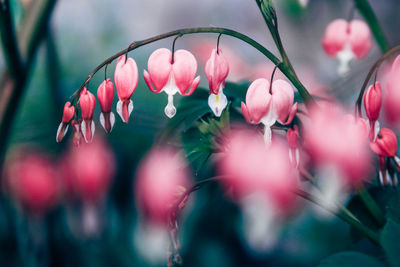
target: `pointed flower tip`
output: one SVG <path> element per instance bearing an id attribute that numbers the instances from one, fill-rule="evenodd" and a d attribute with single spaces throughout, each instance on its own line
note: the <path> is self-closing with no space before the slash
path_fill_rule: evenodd
<path id="1" fill-rule="evenodd" d="M 130 114 L 132 113 L 134 106 L 133 108 L 133 104 L 132 100 L 128 99 L 130 100 L 125 100 L 123 101 L 119 100 L 117 104 L 117 112 L 122 120 L 123 122 L 128 123 L 129 121 Z"/>

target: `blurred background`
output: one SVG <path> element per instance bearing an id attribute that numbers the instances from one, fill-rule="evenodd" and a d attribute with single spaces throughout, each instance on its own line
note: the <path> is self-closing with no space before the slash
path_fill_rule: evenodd
<path id="1" fill-rule="evenodd" d="M 150 1 L 58 0 L 51 16 L 49 29 L 38 50 L 22 101 L 16 113 L 7 145 L 6 162 L 16 154 L 41 153 L 56 166 L 59 179 L 71 175 L 60 166 L 71 154 L 71 129 L 62 144 L 55 143 L 55 134 L 61 119 L 64 104 L 97 65 L 113 54 L 124 49 L 132 42 L 180 28 L 210 26 L 230 28 L 246 34 L 264 45 L 277 55 L 272 39 L 255 2 L 239 0 L 156 0 Z M 170 38 L 140 48 L 128 54 L 137 61 L 140 76 L 138 87 L 132 97 L 134 108 L 129 124 L 123 124 L 118 117 L 113 132 L 105 136 L 98 120 L 100 108 L 96 106 L 95 117 L 97 137 L 100 141 L 99 150 L 90 153 L 102 153 L 113 156 L 99 159 L 102 163 L 116 170 L 110 172 L 100 200 L 95 206 L 95 216 L 85 205 L 85 200 L 59 199 L 46 214 L 37 217 L 24 214 L 4 188 L 0 201 L 0 266 L 135 266 L 166 265 L 157 261 L 152 261 L 135 238 L 138 219 L 133 192 L 135 171 L 139 161 L 157 140 L 168 120 L 163 112 L 167 99 L 164 94 L 156 95 L 149 91 L 142 77 L 142 71 L 147 68 L 147 60 L 152 51 L 161 47 L 171 48 L 172 42 Z M 257 252 L 246 245 L 238 229 L 240 210 L 224 196 L 218 185 L 212 184 L 193 194 L 184 213 L 179 234 L 182 246 L 181 253 L 185 266 L 313 266 L 330 253 L 356 247 L 368 250 L 372 248 L 349 238 L 347 225 L 333 217 L 319 215 L 311 205 L 289 220 L 282 229 L 277 245 L 267 251 Z M 326 25 L 335 18 L 348 18 L 354 2 L 343 0 L 310 0 L 308 7 L 303 9 L 295 0 L 276 0 L 276 5 L 282 41 L 299 77 L 311 92 L 322 90 L 348 103 L 352 103 L 370 67 L 381 55 L 376 43 L 365 59 L 351 61 L 351 71 L 343 77 L 338 76 L 336 60 L 328 58 L 322 50 L 321 41 Z M 230 60 L 239 62 L 240 68 L 235 72 L 233 67 L 227 81 L 242 82 L 261 77 L 270 77 L 273 66 L 255 49 L 229 36 L 222 36 L 220 45 Z M 204 73 L 204 63 L 215 44 L 217 34 L 187 35 L 177 40 L 177 48 L 189 49 L 198 60 L 202 88 L 209 88 Z M 370 0 L 392 46 L 400 42 L 398 31 L 400 2 L 396 0 Z M 24 10 L 32 1 L 12 0 L 11 4 L 16 26 L 20 25 L 29 10 Z M 93 94 L 104 78 L 104 71 L 100 71 L 88 85 Z M 205 179 L 214 170 L 206 169 L 193 174 L 195 180 Z M 86 221 L 90 230 L 74 229 L 86 220 L 82 214 L 89 216 Z M 115 62 L 108 67 L 107 76 L 113 79 Z M 91 215 L 97 217 L 98 224 L 91 233 Z M 4 53 L 0 54 L 0 70 L 5 68 Z M 40 265 L 35 265 L 35 260 L 39 259 Z M 357 11 L 354 18 L 361 18 Z"/>

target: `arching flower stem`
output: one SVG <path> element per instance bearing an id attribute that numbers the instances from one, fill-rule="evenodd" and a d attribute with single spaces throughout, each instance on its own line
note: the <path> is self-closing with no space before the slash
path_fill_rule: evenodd
<path id="1" fill-rule="evenodd" d="M 120 56 L 139 47 L 173 36 L 182 36 L 187 34 L 206 33 L 217 33 L 231 36 L 241 40 L 252 46 L 259 51 L 276 65 L 280 63 L 281 61 L 265 47 L 251 38 L 239 32 L 230 29 L 215 27 L 199 27 L 197 28 L 190 28 L 180 29 L 172 31 L 146 39 L 139 41 L 132 42 L 127 48 L 113 55 L 98 65 L 88 76 L 79 88 L 72 96 L 72 101 L 75 102 L 83 88 L 93 77 L 96 73 L 106 65 L 109 64 Z M 297 89 L 304 102 L 311 105 L 314 101 L 309 93 L 302 83 L 301 83 L 292 69 L 292 67 L 285 64 L 280 64 L 279 68 L 282 72 L 292 83 Z"/>

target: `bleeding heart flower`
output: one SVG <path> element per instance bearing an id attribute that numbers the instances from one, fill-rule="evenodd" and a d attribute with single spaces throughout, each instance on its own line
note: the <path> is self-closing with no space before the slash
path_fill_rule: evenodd
<path id="1" fill-rule="evenodd" d="M 347 115 L 341 107 L 334 104 L 322 104 L 318 107 L 314 107 L 309 110 L 310 120 L 304 122 L 304 130 L 303 135 L 304 142 L 316 167 L 320 169 L 330 169 L 336 173 L 340 173 L 339 177 L 342 179 L 341 184 L 353 185 L 356 186 L 363 182 L 368 176 L 370 169 L 369 163 L 371 155 L 368 148 L 368 125 L 364 119 L 357 119 L 351 115 Z"/>
<path id="2" fill-rule="evenodd" d="M 391 130 L 387 128 L 382 128 L 379 133 L 375 141 L 374 142 L 370 142 L 370 147 L 373 152 L 380 156 L 387 157 L 395 157 L 397 152 L 397 138 L 394 132 Z"/>
<path id="3" fill-rule="evenodd" d="M 110 110 L 112 110 L 112 106 L 114 95 L 114 86 L 110 79 L 106 79 L 108 80 L 103 81 L 99 87 L 97 93 L 98 100 L 100 104 L 101 109 L 100 120 L 101 124 L 107 133 L 111 132 L 115 122 L 115 118 L 114 113 Z"/>
<path id="4" fill-rule="evenodd" d="M 195 77 L 197 70 L 197 62 L 194 56 L 188 50 L 179 50 L 174 52 L 173 56 L 171 51 L 165 48 L 161 48 L 153 52 L 149 58 L 148 63 L 148 73 L 145 69 L 143 73 L 146 83 L 151 91 L 156 93 L 165 92 L 168 96 L 168 103 L 164 110 L 166 115 L 171 119 L 176 113 L 176 109 L 173 104 L 173 97 L 177 92 L 184 96 L 188 96 L 192 94 L 197 87 L 200 81 L 200 76 Z"/>
<path id="5" fill-rule="evenodd" d="M 267 145 L 271 142 L 271 126 L 277 121 L 283 125 L 287 125 L 291 123 L 297 110 L 297 103 L 293 104 L 294 100 L 294 93 L 290 84 L 283 80 L 274 80 L 271 87 L 267 79 L 256 79 L 250 86 L 246 95 L 246 104 L 242 102 L 241 109 L 242 107 L 242 112 L 247 122 L 251 124 L 257 124 L 262 123 L 265 127 L 264 138 Z M 270 86 L 272 91 L 270 93 Z"/>
<path id="6" fill-rule="evenodd" d="M 392 65 L 391 70 L 389 74 L 389 79 L 387 85 L 387 89 L 386 94 L 384 98 L 384 104 L 383 106 L 385 110 L 386 119 L 393 124 L 397 124 L 400 120 L 400 56 L 397 56 L 393 64 Z"/>
<path id="7" fill-rule="evenodd" d="M 379 82 L 376 82 L 374 87 L 372 84 L 368 89 L 364 96 L 364 105 L 367 117 L 368 117 L 370 124 L 370 140 L 372 141 L 375 137 L 375 124 L 379 117 L 382 101 L 381 90 L 381 86 Z"/>
<path id="8" fill-rule="evenodd" d="M 44 154 L 34 151 L 29 151 L 25 150 L 17 152 L 7 165 L 6 171 L 8 184 L 13 195 L 19 202 L 26 209 L 37 214 L 42 214 L 54 206 L 59 197 L 60 190 L 59 183 L 55 166 L 51 160 Z"/>
<path id="9" fill-rule="evenodd" d="M 95 96 L 84 87 L 80 95 L 79 103 L 81 108 L 82 118 L 83 120 L 81 124 L 81 130 L 85 140 L 88 143 L 92 142 L 92 139 L 94 135 L 95 129 L 95 125 L 93 121 L 93 114 L 96 102 Z"/>
<path id="10" fill-rule="evenodd" d="M 75 107 L 70 105 L 72 104 L 70 102 L 66 102 L 64 106 L 62 121 L 59 126 L 57 132 L 56 136 L 56 140 L 57 142 L 61 142 L 67 132 L 68 128 L 68 124 L 71 120 L 75 113 Z"/>
<path id="11" fill-rule="evenodd" d="M 182 155 L 173 149 L 165 147 L 156 147 L 151 150 L 142 161 L 139 166 L 136 174 L 135 187 L 135 195 L 139 206 L 146 216 L 146 218 L 154 222 L 164 225 L 168 222 L 168 217 L 171 213 L 171 209 L 176 202 L 189 185 L 189 173 L 187 169 L 187 163 Z"/>
<path id="12" fill-rule="evenodd" d="M 337 57 L 340 63 L 338 70 L 339 74 L 343 74 L 349 71 L 349 63 L 353 58 L 362 59 L 367 55 L 372 45 L 371 39 L 370 35 L 371 35 L 369 27 L 364 21 L 358 20 L 352 20 L 350 23 L 343 19 L 336 19 L 327 26 L 324 37 L 322 40 L 322 46 L 329 57 Z"/>
<path id="13" fill-rule="evenodd" d="M 213 49 L 210 57 L 207 61 L 205 67 L 205 73 L 207 78 L 209 82 L 210 95 L 208 99 L 208 103 L 210 107 L 216 116 L 220 117 L 227 104 L 227 98 L 223 93 L 223 89 L 225 86 L 225 80 L 229 73 L 229 66 L 228 62 L 222 53 L 221 49 L 217 50 Z"/>
<path id="14" fill-rule="evenodd" d="M 117 112 L 125 123 L 128 123 L 130 114 L 133 110 L 133 103 L 131 99 L 130 99 L 137 86 L 138 82 L 138 69 L 135 61 L 131 58 L 126 59 L 126 55 L 121 55 L 118 59 L 116 66 L 114 77 L 117 93 L 119 100 L 117 104 Z"/>

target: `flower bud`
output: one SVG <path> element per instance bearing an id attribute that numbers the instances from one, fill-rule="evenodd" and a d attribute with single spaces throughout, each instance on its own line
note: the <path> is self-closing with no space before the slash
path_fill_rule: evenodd
<path id="1" fill-rule="evenodd" d="M 133 109 L 133 103 L 131 99 L 130 99 L 136 88 L 138 83 L 138 69 L 135 61 L 131 58 L 126 59 L 126 55 L 121 55 L 118 59 L 116 66 L 114 77 L 117 93 L 119 100 L 117 104 L 117 112 L 125 123 L 128 123 L 130 115 Z"/>
<path id="2" fill-rule="evenodd" d="M 81 109 L 82 115 L 83 120 L 81 124 L 81 130 L 85 140 L 88 143 L 92 142 L 92 139 L 94 135 L 95 127 L 94 123 L 92 119 L 93 118 L 93 114 L 96 102 L 95 96 L 84 87 L 80 95 L 80 97 L 79 101 Z"/>
<path id="3" fill-rule="evenodd" d="M 103 81 L 99 87 L 97 93 L 98 100 L 100 104 L 101 109 L 100 120 L 101 124 L 107 133 L 111 132 L 112 129 L 115 122 L 115 118 L 114 113 L 110 110 L 112 110 L 112 106 L 114 94 L 114 86 L 110 79 L 106 79 L 108 80 Z"/>
<path id="4" fill-rule="evenodd" d="M 75 107 L 70 105 L 72 104 L 70 102 L 66 102 L 64 106 L 62 121 L 59 126 L 57 132 L 56 137 L 56 141 L 59 142 L 63 139 L 68 129 L 68 124 L 74 115 L 75 113 Z"/>

